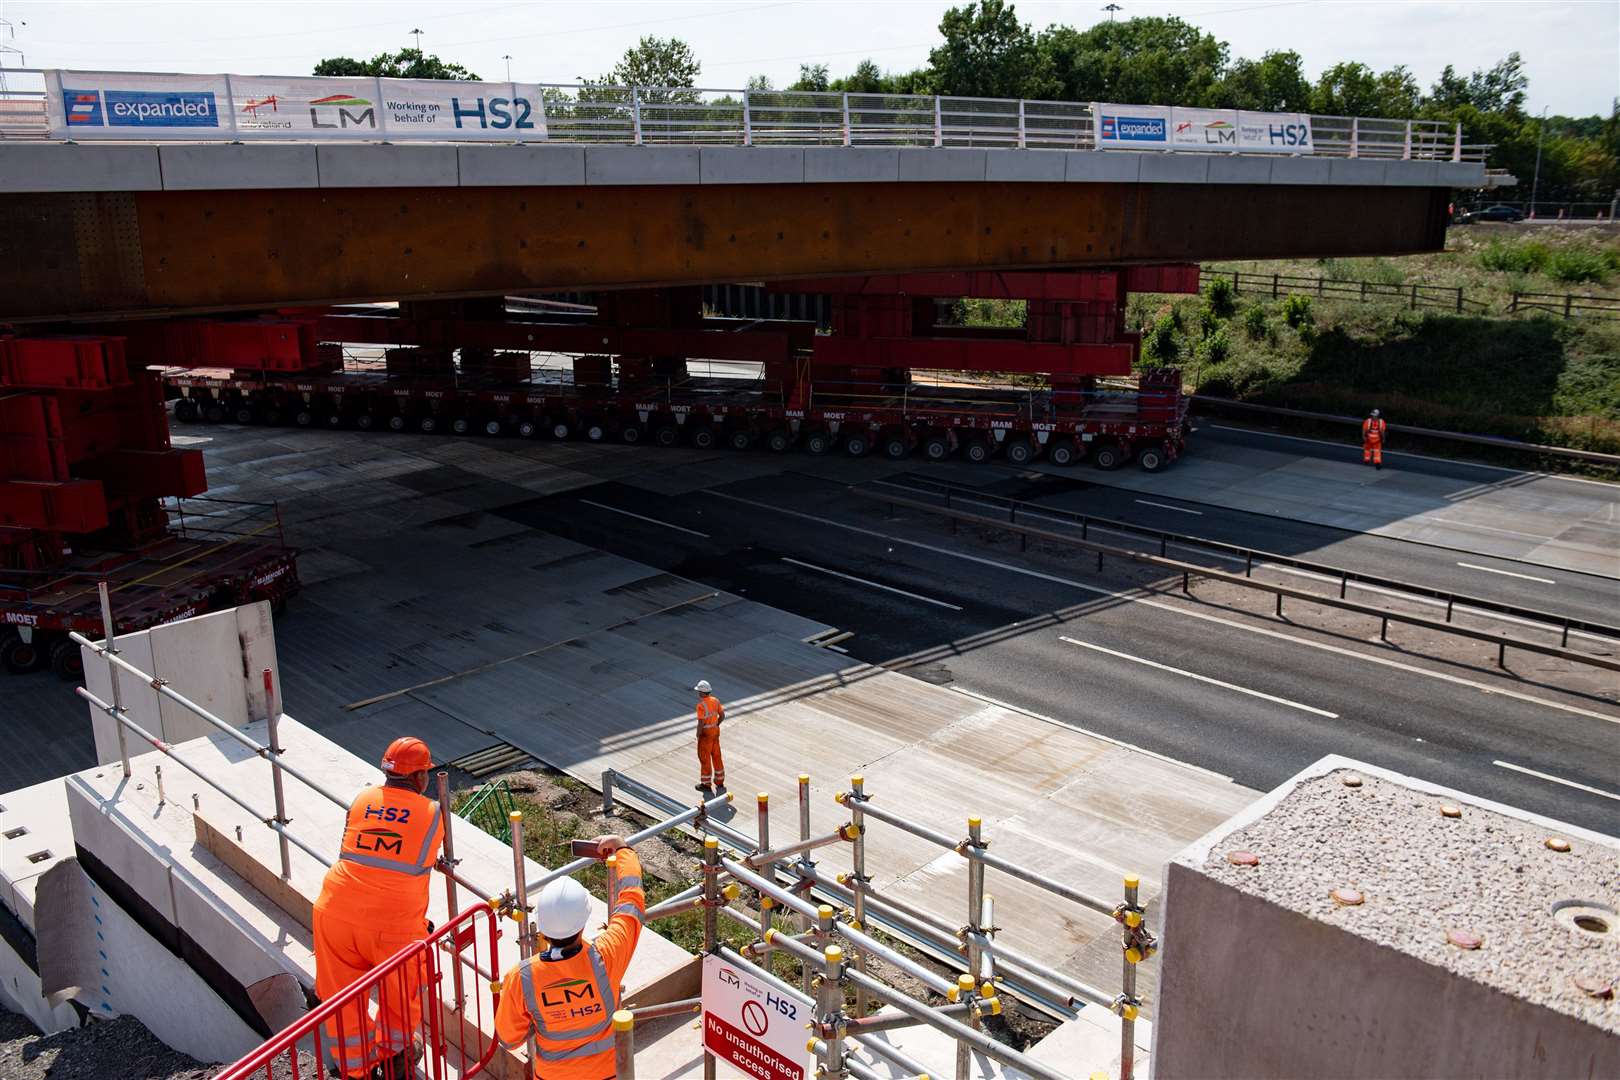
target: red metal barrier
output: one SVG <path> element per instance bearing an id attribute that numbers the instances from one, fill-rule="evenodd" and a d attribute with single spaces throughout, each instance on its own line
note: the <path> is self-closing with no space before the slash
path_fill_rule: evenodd
<path id="1" fill-rule="evenodd" d="M 406 946 L 364 977 L 270 1039 L 252 1053 L 218 1073 L 214 1080 L 320 1080 L 344 1047 L 358 1055 L 344 1063 L 350 1067 L 380 1067 L 381 1080 L 460 1080 L 478 1075 L 493 1058 L 497 1045 L 493 1038 L 495 1006 L 492 984 L 499 976 L 497 946 L 500 931 L 498 913 L 483 903 L 466 910 L 423 940 Z M 407 1047 L 407 1065 L 390 1054 Z M 422 1002 L 418 1018 L 412 1019 L 411 1000 Z"/>

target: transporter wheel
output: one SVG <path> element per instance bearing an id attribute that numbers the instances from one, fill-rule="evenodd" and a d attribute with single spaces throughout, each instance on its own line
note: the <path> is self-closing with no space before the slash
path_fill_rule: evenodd
<path id="1" fill-rule="evenodd" d="M 12 674 L 26 674 L 44 667 L 49 661 L 48 654 L 35 642 L 25 643 L 18 637 L 10 637 L 0 644 L 0 667 Z"/>
<path id="2" fill-rule="evenodd" d="M 324 425 L 333 428 L 337 428 L 341 426 L 343 422 L 343 418 L 341 414 L 337 412 L 331 412 L 324 415 Z"/>
<path id="3" fill-rule="evenodd" d="M 910 442 L 901 434 L 892 434 L 883 440 L 882 447 L 884 455 L 891 460 L 900 460 L 908 456 L 911 450 Z"/>
<path id="4" fill-rule="evenodd" d="M 518 436 L 525 439 L 531 439 L 535 437 L 539 430 L 536 422 L 530 419 L 525 419 L 518 422 L 515 429 Z"/>
<path id="5" fill-rule="evenodd" d="M 736 450 L 747 450 L 753 443 L 753 434 L 745 429 L 739 429 L 732 432 L 729 437 L 729 445 Z"/>
<path id="6" fill-rule="evenodd" d="M 981 464 L 989 461 L 992 454 L 991 446 L 983 439 L 973 438 L 964 445 L 964 456 L 969 463 Z"/>
<path id="7" fill-rule="evenodd" d="M 559 419 L 552 422 L 549 429 L 549 434 L 554 440 L 561 441 L 567 440 L 571 433 L 571 426 L 564 420 Z"/>
<path id="8" fill-rule="evenodd" d="M 284 418 L 284 414 L 280 408 L 275 406 L 270 406 L 263 410 L 259 418 L 264 425 L 271 426 L 275 426 L 280 424 Z"/>
<path id="9" fill-rule="evenodd" d="M 387 421 L 387 426 L 390 431 L 397 432 L 403 432 L 407 424 L 406 417 L 400 414 L 396 414 L 389 417 Z"/>
<path id="10" fill-rule="evenodd" d="M 791 445 L 793 440 L 792 433 L 785 429 L 774 429 L 765 437 L 765 444 L 769 450 L 776 453 L 785 452 Z"/>
<path id="11" fill-rule="evenodd" d="M 78 682 L 83 678 L 84 672 L 83 657 L 79 646 L 70 640 L 64 639 L 55 643 L 50 650 L 49 662 L 52 669 L 61 680 L 69 682 Z"/>
<path id="12" fill-rule="evenodd" d="M 923 445 L 924 455 L 927 460 L 936 462 L 942 461 L 949 456 L 951 449 L 949 438 L 944 433 L 932 434 L 925 440 Z"/>
<path id="13" fill-rule="evenodd" d="M 606 437 L 606 429 L 602 422 L 594 420 L 588 422 L 584 430 L 585 438 L 591 442 L 600 442 Z"/>
<path id="14" fill-rule="evenodd" d="M 490 419 L 484 423 L 482 430 L 485 435 L 493 437 L 501 434 L 503 429 L 500 421 L 495 419 Z"/>
<path id="15" fill-rule="evenodd" d="M 1168 459 L 1162 447 L 1156 446 L 1150 446 L 1140 451 L 1137 456 L 1137 463 L 1142 470 L 1150 473 L 1160 471 L 1167 463 Z"/>
<path id="16" fill-rule="evenodd" d="M 653 432 L 653 440 L 657 446 L 664 448 L 671 448 L 677 446 L 680 440 L 680 432 L 676 426 L 667 424 L 659 427 Z"/>
<path id="17" fill-rule="evenodd" d="M 1004 451 L 1005 458 L 1010 464 L 1021 466 L 1029 464 L 1035 456 L 1035 445 L 1027 438 L 1015 438 L 1007 442 Z"/>
<path id="18" fill-rule="evenodd" d="M 832 444 L 830 435 L 825 430 L 816 430 L 808 434 L 804 440 L 804 445 L 807 452 L 817 456 L 826 454 L 830 449 Z"/>
<path id="19" fill-rule="evenodd" d="M 254 410 L 249 406 L 245 404 L 240 404 L 232 411 L 232 419 L 238 424 L 245 425 L 253 423 L 255 416 Z"/>
<path id="20" fill-rule="evenodd" d="M 622 442 L 628 445 L 634 445 L 641 441 L 643 433 L 640 423 L 630 423 L 623 426 L 619 432 L 619 437 Z"/>
<path id="21" fill-rule="evenodd" d="M 1093 465 L 1098 469 L 1104 471 L 1111 471 L 1117 469 L 1124 463 L 1125 457 L 1122 449 L 1118 444 L 1109 442 L 1097 446 L 1093 453 Z"/>
<path id="22" fill-rule="evenodd" d="M 457 417 L 451 421 L 450 429 L 455 435 L 466 435 L 471 431 L 472 427 L 471 423 L 466 417 Z"/>
<path id="23" fill-rule="evenodd" d="M 870 439 L 866 432 L 856 432 L 849 435 L 844 442 L 844 449 L 847 455 L 855 458 L 864 457 L 870 449 Z"/>
<path id="24" fill-rule="evenodd" d="M 218 423 L 223 422 L 226 416 L 224 408 L 216 402 L 206 406 L 202 411 L 203 418 L 210 423 Z"/>
<path id="25" fill-rule="evenodd" d="M 707 425 L 699 425 L 690 432 L 690 442 L 693 447 L 702 450 L 708 450 L 714 448 L 717 443 L 717 436 L 713 428 Z"/>
<path id="26" fill-rule="evenodd" d="M 315 419 L 313 412 L 307 409 L 301 409 L 294 414 L 294 421 L 295 425 L 302 428 L 313 426 Z"/>
<path id="27" fill-rule="evenodd" d="M 177 421 L 187 423 L 195 422 L 199 416 L 199 410 L 197 404 L 189 398 L 181 398 L 176 401 L 174 409 L 174 416 Z"/>
<path id="28" fill-rule="evenodd" d="M 437 418 L 430 416 L 424 416 L 419 420 L 418 427 L 421 432 L 425 434 L 430 434 L 436 432 L 439 426 Z"/>
<path id="29" fill-rule="evenodd" d="M 1071 466 L 1079 457 L 1076 445 L 1071 438 L 1064 437 L 1053 440 L 1047 450 L 1047 458 L 1050 463 L 1062 467 Z"/>
<path id="30" fill-rule="evenodd" d="M 376 419 L 372 413 L 368 412 L 361 412 L 354 417 L 354 425 L 358 430 L 367 431 L 371 430 L 375 427 Z"/>

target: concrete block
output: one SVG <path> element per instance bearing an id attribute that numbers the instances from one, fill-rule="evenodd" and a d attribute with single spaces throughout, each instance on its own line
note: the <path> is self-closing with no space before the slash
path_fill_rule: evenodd
<path id="1" fill-rule="evenodd" d="M 1381 160 L 1362 158 L 1358 159 L 1334 159 L 1330 160 L 1329 177 L 1331 183 L 1337 185 L 1381 185 L 1385 183 L 1387 162 Z"/>
<path id="2" fill-rule="evenodd" d="M 1065 161 L 1065 180 L 1072 182 L 1137 182 L 1142 179 L 1142 163 L 1149 155 L 1130 152 L 1084 151 L 1060 152 Z"/>
<path id="3" fill-rule="evenodd" d="M 581 146 L 511 145 L 462 145 L 457 148 L 461 186 L 536 186 L 581 185 L 585 183 L 585 148 Z"/>
<path id="4" fill-rule="evenodd" d="M 1272 160 L 1264 155 L 1244 155 L 1232 154 L 1224 156 L 1210 155 L 1208 161 L 1208 182 L 1215 183 L 1265 184 L 1270 183 Z"/>
<path id="5" fill-rule="evenodd" d="M 863 147 L 805 147 L 805 182 L 893 182 L 899 179 L 899 148 Z"/>
<path id="6" fill-rule="evenodd" d="M 682 146 L 591 146 L 585 150 L 585 183 L 593 185 L 635 185 L 698 184 L 701 178 L 699 148 Z"/>
<path id="7" fill-rule="evenodd" d="M 1142 154 L 1141 183 L 1204 183 L 1208 181 L 1211 160 L 1216 160 L 1212 155 L 1175 153 Z M 1217 160 L 1227 160 L 1223 157 Z"/>
<path id="8" fill-rule="evenodd" d="M 366 145 L 319 145 L 318 152 L 321 187 L 327 188 L 412 187 L 455 187 L 459 183 L 457 147 L 449 145 Z"/>
<path id="9" fill-rule="evenodd" d="M 1064 152 L 1049 150 L 990 149 L 986 151 L 986 179 L 992 181 L 1033 182 L 1062 182 L 1065 178 L 1066 159 Z"/>
<path id="10" fill-rule="evenodd" d="M 1295 157 L 1273 156 L 1271 184 L 1330 184 L 1330 169 L 1333 159 L 1313 157 Z"/>
<path id="11" fill-rule="evenodd" d="M 1485 186 L 1485 167 L 1483 163 L 1458 162 L 1437 162 L 1436 166 L 1437 178 L 1440 185 L 1455 188 L 1478 188 Z"/>
<path id="12" fill-rule="evenodd" d="M 172 926 L 176 921 L 168 868 L 146 839 L 129 825 L 120 809 L 116 798 L 109 798 L 97 787 L 103 785 L 110 789 L 123 782 L 116 766 L 94 772 L 77 774 L 66 779 L 68 808 L 77 847 L 100 862 L 107 872 L 122 881 Z M 135 782 L 145 783 L 144 777 Z"/>
<path id="13" fill-rule="evenodd" d="M 267 144 L 173 143 L 159 146 L 163 188 L 167 190 L 275 189 L 315 188 L 320 186 L 316 146 L 306 144 Z"/>
<path id="14" fill-rule="evenodd" d="M 1431 161 L 1419 161 L 1398 160 L 1387 162 L 1386 184 L 1392 186 L 1409 186 L 1432 187 L 1441 185 L 1439 174 L 1440 163 Z"/>
<path id="15" fill-rule="evenodd" d="M 933 181 L 982 182 L 987 178 L 986 150 L 971 148 L 900 148 L 899 153 L 899 180 L 904 181 Z"/>
<path id="16" fill-rule="evenodd" d="M 157 146 L 36 143 L 0 145 L 0 192 L 81 192 L 154 191 L 162 189 L 161 168 Z"/>
<path id="17" fill-rule="evenodd" d="M 703 184 L 803 183 L 805 175 L 804 149 L 796 147 L 705 147 L 700 150 L 700 177 Z"/>

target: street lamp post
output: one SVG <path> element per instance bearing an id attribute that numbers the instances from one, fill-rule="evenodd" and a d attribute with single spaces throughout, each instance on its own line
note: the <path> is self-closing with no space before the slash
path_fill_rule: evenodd
<path id="1" fill-rule="evenodd" d="M 510 54 L 506 54 L 501 57 L 506 62 L 506 78 L 509 83 L 511 80 L 511 62 L 513 58 Z"/>
<path id="2" fill-rule="evenodd" d="M 420 39 L 423 32 L 420 28 L 416 28 L 409 32 L 415 39 L 415 47 L 419 53 L 421 50 L 421 46 Z"/>
<path id="3" fill-rule="evenodd" d="M 1529 217 L 1534 219 L 1539 183 L 1539 175 L 1547 114 L 1548 109 L 1544 106 L 1538 137 L 1537 153 L 1529 212 Z"/>

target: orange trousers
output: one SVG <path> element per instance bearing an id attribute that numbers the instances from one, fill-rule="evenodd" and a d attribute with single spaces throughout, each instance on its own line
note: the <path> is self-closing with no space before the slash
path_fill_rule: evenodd
<path id="1" fill-rule="evenodd" d="M 699 735 L 697 742 L 697 750 L 700 767 L 700 783 L 707 785 L 725 785 L 725 771 L 718 732 L 711 735 Z"/>
<path id="2" fill-rule="evenodd" d="M 1363 459 L 1365 463 L 1382 464 L 1382 447 L 1381 440 L 1375 439 L 1364 439 L 1363 446 Z"/>
<path id="3" fill-rule="evenodd" d="M 327 1060 L 348 1077 L 366 1076 L 370 1067 L 409 1047 L 422 1026 L 425 962 L 417 957 L 386 975 L 372 992 L 339 1010 L 323 1024 Z M 316 962 L 316 994 L 323 1001 L 330 1000 L 402 948 L 424 937 L 425 927 L 362 925 L 319 910 L 314 913 L 313 933 Z M 376 998 L 376 1019 L 371 1016 L 371 999 Z"/>

